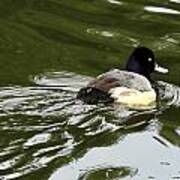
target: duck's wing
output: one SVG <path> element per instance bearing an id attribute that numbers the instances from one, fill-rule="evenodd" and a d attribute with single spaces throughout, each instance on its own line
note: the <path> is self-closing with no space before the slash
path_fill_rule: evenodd
<path id="1" fill-rule="evenodd" d="M 109 71 L 99 76 L 88 84 L 88 87 L 93 87 L 104 92 L 108 92 L 112 89 L 116 87 L 125 87 L 130 88 L 141 91 L 148 91 L 152 90 L 152 87 L 149 81 L 145 77 L 140 75 L 136 73 L 124 71 L 116 69 Z"/>

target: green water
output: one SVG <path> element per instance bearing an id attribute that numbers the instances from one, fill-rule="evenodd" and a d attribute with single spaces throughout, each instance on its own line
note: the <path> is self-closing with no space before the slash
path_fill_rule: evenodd
<path id="1" fill-rule="evenodd" d="M 152 179 L 161 180 L 180 179 L 180 113 L 179 109 L 180 103 L 180 51 L 180 0 L 151 0 L 147 1 L 143 0 L 91 0 L 0 0 L 0 134 L 0 179 L 20 179 L 24 180 L 35 179 L 43 180 L 47 179 L 54 180 L 117 180 L 121 179 L 144 180 Z M 75 99 L 77 91 L 98 74 L 115 67 L 123 68 L 130 52 L 138 45 L 143 45 L 151 48 L 155 53 L 157 62 L 170 69 L 168 75 L 154 74 L 154 79 L 159 80 L 167 87 L 165 95 L 169 100 L 158 109 L 142 112 L 127 109 L 123 107 L 117 108 L 110 106 L 106 107 L 102 105 L 95 106 L 85 105 Z"/>

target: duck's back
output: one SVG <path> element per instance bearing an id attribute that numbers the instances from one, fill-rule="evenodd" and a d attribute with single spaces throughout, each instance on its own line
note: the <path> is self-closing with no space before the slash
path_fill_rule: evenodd
<path id="1" fill-rule="evenodd" d="M 124 71 L 116 69 L 114 69 L 112 70 L 107 72 L 99 76 L 94 80 L 90 82 L 87 86 L 89 87 L 93 87 L 100 90 L 105 92 L 109 92 L 112 88 L 119 87 L 125 87 L 133 89 L 140 91 L 150 91 L 152 88 L 150 83 L 148 79 L 147 79 L 143 76 L 136 73 Z"/>

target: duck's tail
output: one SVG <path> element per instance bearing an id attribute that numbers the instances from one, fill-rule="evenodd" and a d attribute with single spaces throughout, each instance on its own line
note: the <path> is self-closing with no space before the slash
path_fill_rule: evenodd
<path id="1" fill-rule="evenodd" d="M 113 100 L 108 93 L 102 91 L 98 89 L 91 87 L 87 87 L 80 89 L 77 95 L 77 99 L 79 99 L 88 104 L 106 103 L 112 103 L 113 101 Z"/>

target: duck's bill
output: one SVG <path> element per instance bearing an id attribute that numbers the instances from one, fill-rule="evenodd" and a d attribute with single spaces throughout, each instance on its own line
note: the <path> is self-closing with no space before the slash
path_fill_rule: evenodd
<path id="1" fill-rule="evenodd" d="M 157 64 L 155 66 L 155 71 L 157 72 L 164 73 L 164 74 L 169 72 L 167 68 L 162 67 Z"/>

